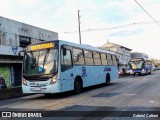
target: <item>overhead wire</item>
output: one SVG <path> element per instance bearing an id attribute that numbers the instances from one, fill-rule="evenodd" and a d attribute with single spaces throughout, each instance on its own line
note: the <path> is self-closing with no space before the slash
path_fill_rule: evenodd
<path id="1" fill-rule="evenodd" d="M 135 25 L 148 24 L 154 23 L 155 21 L 145 21 L 143 22 L 137 22 L 136 24 L 136 22 L 122 25 L 110 27 L 104 28 L 100 28 L 94 29 L 96 28 L 91 29 L 89 28 L 90 29 L 81 30 L 81 32 L 85 32 L 96 31 L 100 31 L 107 30 L 118 29 L 131 26 Z M 79 32 L 77 31 L 71 31 L 69 32 L 59 32 L 61 33 L 70 34 Z M 160 20 L 156 21 L 159 22 L 158 21 L 160 22 Z"/>
<path id="2" fill-rule="evenodd" d="M 110 27 L 104 28 L 96 28 L 98 29 L 94 28 L 90 29 L 89 27 L 89 29 L 81 30 L 81 32 L 86 32 L 97 31 L 110 30 L 115 29 L 119 29 L 125 27 L 127 27 L 135 25 L 147 24 L 154 23 L 154 22 L 158 24 L 159 25 L 160 25 L 159 21 L 160 23 L 160 20 L 157 20 L 152 17 L 147 11 L 148 10 L 145 10 L 143 6 L 136 0 L 134 0 L 141 8 L 141 10 L 142 8 L 144 12 L 148 14 L 153 21 L 138 22 L 136 23 L 137 22 L 122 25 Z M 59 32 L 61 33 L 70 34 L 80 32 L 78 31 L 71 31 L 67 32 Z"/>
<path id="3" fill-rule="evenodd" d="M 146 14 L 148 14 L 149 17 L 150 15 L 150 17 L 153 21 L 159 25 L 160 25 L 156 19 L 153 19 L 155 18 L 146 11 L 148 10 L 144 9 L 144 7 L 136 0 L 134 0 L 141 8 Z"/>

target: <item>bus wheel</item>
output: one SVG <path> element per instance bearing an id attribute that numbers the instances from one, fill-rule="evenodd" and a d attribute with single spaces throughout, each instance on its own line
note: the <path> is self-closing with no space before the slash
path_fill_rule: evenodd
<path id="1" fill-rule="evenodd" d="M 47 97 L 51 97 L 53 95 L 50 93 L 45 93 L 44 96 Z"/>
<path id="2" fill-rule="evenodd" d="M 142 76 L 142 74 L 140 73 L 137 75 Z M 134 74 L 134 76 L 135 76 L 135 75 Z"/>
<path id="3" fill-rule="evenodd" d="M 74 84 L 74 92 L 75 94 L 79 94 L 82 90 L 83 87 L 82 82 L 79 78 L 76 78 Z"/>
<path id="4" fill-rule="evenodd" d="M 110 85 L 110 75 L 108 73 L 106 76 L 106 85 Z"/>

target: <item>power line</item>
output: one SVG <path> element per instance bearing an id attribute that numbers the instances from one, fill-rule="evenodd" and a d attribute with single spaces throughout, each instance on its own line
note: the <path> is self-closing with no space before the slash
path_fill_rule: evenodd
<path id="1" fill-rule="evenodd" d="M 85 32 L 96 31 L 100 31 L 107 30 L 118 29 L 131 26 L 135 25 L 148 24 L 154 23 L 156 21 L 147 21 L 145 22 L 137 22 L 136 24 L 136 22 L 128 24 L 127 24 L 116 26 L 106 28 L 92 29 L 81 30 L 81 32 Z M 72 31 L 68 32 L 62 32 L 60 33 L 70 34 L 80 32 L 78 31 Z M 159 19 L 157 22 L 160 21 Z"/>
<path id="2" fill-rule="evenodd" d="M 153 21 L 159 25 L 160 25 L 157 21 L 158 20 L 156 20 L 146 11 L 142 5 L 138 3 L 139 2 L 135 0 L 135 1 L 143 10 L 143 11 L 147 13 Z"/>
<path id="3" fill-rule="evenodd" d="M 156 20 L 141 6 L 143 5 L 141 5 L 135 0 L 135 1 L 147 14 L 151 17 L 153 21 L 148 22 L 150 21 L 145 22 L 141 22 L 135 23 L 136 22 L 128 24 L 127 24 L 116 26 L 105 28 L 94 29 L 90 29 L 90 28 L 85 30 L 81 30 L 81 32 L 86 32 L 95 31 L 99 31 L 108 30 L 117 29 L 125 27 L 128 27 L 134 25 L 147 24 L 155 22 L 156 23 L 159 25 L 160 25 L 159 22 L 160 20 Z M 71 31 L 69 32 L 62 32 L 60 33 L 65 33 L 66 34 L 71 33 L 69 34 L 80 32 L 78 31 Z"/>

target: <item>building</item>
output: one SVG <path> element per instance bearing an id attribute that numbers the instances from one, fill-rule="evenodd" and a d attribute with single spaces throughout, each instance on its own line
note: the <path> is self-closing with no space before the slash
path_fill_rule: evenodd
<path id="1" fill-rule="evenodd" d="M 29 25 L 19 22 L 9 19 L 5 18 L 0 16 L 0 77 L 3 77 L 5 80 L 7 84 L 7 87 L 21 85 L 21 81 L 22 63 L 22 57 L 19 61 L 18 56 L 19 51 L 23 50 L 26 46 L 32 43 L 34 43 L 47 40 L 53 40 L 58 39 L 58 33 L 50 31 L 44 29 Z"/>
<path id="2" fill-rule="evenodd" d="M 157 67 L 158 66 L 160 65 L 160 60 L 153 58 L 149 58 L 152 60 L 153 64 L 153 66 Z"/>
<path id="3" fill-rule="evenodd" d="M 131 49 L 128 48 L 121 45 L 116 44 L 108 42 L 107 43 L 101 46 L 100 48 L 115 52 L 117 55 L 117 57 L 119 61 L 119 69 L 121 69 L 126 68 L 124 69 L 129 68 L 128 64 L 130 59 L 131 59 Z"/>

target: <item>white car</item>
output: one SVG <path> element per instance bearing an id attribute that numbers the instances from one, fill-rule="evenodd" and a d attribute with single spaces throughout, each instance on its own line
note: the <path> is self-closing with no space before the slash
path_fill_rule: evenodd
<path id="1" fill-rule="evenodd" d="M 156 70 L 155 66 L 152 66 L 152 71 L 155 71 Z"/>

